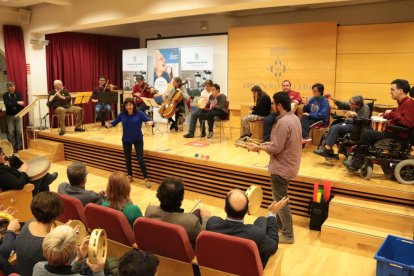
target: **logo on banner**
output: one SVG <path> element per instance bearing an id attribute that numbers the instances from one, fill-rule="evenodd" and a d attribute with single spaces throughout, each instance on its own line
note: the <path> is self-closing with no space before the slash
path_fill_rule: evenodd
<path id="1" fill-rule="evenodd" d="M 275 77 L 277 79 L 281 78 L 282 75 L 287 71 L 287 67 L 286 66 L 279 57 L 278 57 L 270 67 L 269 70 Z"/>
<path id="2" fill-rule="evenodd" d="M 195 55 L 195 60 L 198 60 L 199 58 L 199 54 L 197 52 Z"/>

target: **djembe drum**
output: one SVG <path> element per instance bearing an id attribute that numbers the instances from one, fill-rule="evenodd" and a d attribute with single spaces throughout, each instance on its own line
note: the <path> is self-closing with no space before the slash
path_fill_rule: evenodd
<path id="1" fill-rule="evenodd" d="M 48 158 L 44 156 L 40 156 L 32 159 L 28 161 L 28 167 L 27 172 L 26 172 L 29 177 L 29 180 L 32 181 L 38 180 L 48 173 L 50 166 L 50 162 Z"/>
<path id="2" fill-rule="evenodd" d="M 372 126 L 373 130 L 380 131 L 382 131 L 381 132 L 385 130 L 385 126 L 387 121 L 388 120 L 384 118 L 379 116 L 372 116 L 371 118 Z"/>

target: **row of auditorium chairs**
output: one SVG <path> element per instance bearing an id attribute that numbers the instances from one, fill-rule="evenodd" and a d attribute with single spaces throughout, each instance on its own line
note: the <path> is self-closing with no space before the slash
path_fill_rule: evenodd
<path id="1" fill-rule="evenodd" d="M 108 239 L 132 248 L 133 247 L 156 254 L 160 260 L 160 264 L 158 268 L 158 275 L 194 275 L 193 265 L 199 266 L 201 275 L 280 275 L 282 254 L 280 250 L 270 259 L 265 269 L 263 269 L 257 247 L 253 241 L 208 231 L 202 231 L 197 238 L 196 247 L 194 251 L 184 228 L 177 225 L 143 217 L 136 220 L 132 229 L 128 221 L 122 212 L 106 207 L 90 203 L 83 208 L 82 203 L 76 198 L 65 195 L 61 195 L 64 205 L 64 213 L 57 219 L 63 223 L 69 220 L 80 220 L 90 229 L 100 228 L 105 229 Z"/>

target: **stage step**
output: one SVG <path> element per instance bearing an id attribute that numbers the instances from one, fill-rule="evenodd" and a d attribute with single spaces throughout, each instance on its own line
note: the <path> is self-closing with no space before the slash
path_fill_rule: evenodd
<path id="1" fill-rule="evenodd" d="M 371 226 L 359 223 L 355 223 L 343 220 L 332 218 L 328 218 L 322 226 L 321 237 L 321 241 L 327 243 L 370 252 L 374 253 L 377 251 L 387 235 L 390 234 L 411 239 L 413 238 L 412 233 L 410 233 L 392 230 L 380 227 Z"/>
<path id="2" fill-rule="evenodd" d="M 412 208 L 390 204 L 358 199 L 349 197 L 339 196 L 335 196 L 331 202 L 329 208 L 329 218 L 333 218 L 373 226 L 380 226 L 387 229 L 403 232 L 412 233 L 414 234 L 414 208 Z"/>
<path id="3" fill-rule="evenodd" d="M 31 151 L 32 149 L 36 150 L 41 151 L 48 153 L 50 153 L 50 161 L 53 162 L 57 162 L 65 160 L 64 151 L 64 144 L 59 142 L 49 140 L 41 139 L 34 139 L 36 140 L 31 140 L 30 147 Z"/>
<path id="4" fill-rule="evenodd" d="M 52 159 L 52 154 L 48 152 L 43 151 L 34 149 L 25 149 L 27 150 L 22 150 L 18 152 L 18 155 L 20 159 L 26 162 L 29 161 L 29 160 L 39 156 L 44 156 L 48 157 L 51 162 L 53 162 Z"/>
<path id="5" fill-rule="evenodd" d="M 356 249 L 360 249 L 371 252 L 376 252 L 386 236 L 389 234 L 412 239 L 414 234 L 414 209 L 390 204 L 352 198 L 341 196 L 335 196 L 331 202 L 329 208 L 329 217 L 322 226 L 321 241 L 332 244 L 339 245 Z"/>

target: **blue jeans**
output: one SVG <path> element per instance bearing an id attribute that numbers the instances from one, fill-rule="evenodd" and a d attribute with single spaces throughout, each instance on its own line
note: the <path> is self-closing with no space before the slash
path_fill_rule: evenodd
<path id="1" fill-rule="evenodd" d="M 21 119 L 20 117 L 16 117 L 13 115 L 6 115 L 6 120 L 8 128 L 8 134 L 7 134 L 9 142 L 12 143 L 14 149 L 22 149 L 22 137 L 21 133 L 22 129 L 22 124 Z"/>
<path id="2" fill-rule="evenodd" d="M 123 142 L 123 147 L 128 175 L 132 175 L 132 163 L 131 161 L 132 145 L 134 145 L 136 155 L 140 168 L 140 169 L 145 180 L 148 176 L 147 175 L 147 171 L 145 161 L 143 155 L 143 140 L 138 141 L 133 143 Z"/>
<path id="3" fill-rule="evenodd" d="M 271 113 L 271 114 L 267 116 L 264 118 L 263 129 L 263 140 L 266 141 L 270 141 L 270 137 L 273 124 L 276 122 L 277 117 L 277 113 Z"/>
<path id="4" fill-rule="evenodd" d="M 111 112 L 112 109 L 110 104 L 105 104 L 97 103 L 95 107 L 95 112 L 97 117 L 97 121 L 100 121 L 104 123 L 105 121 L 106 114 L 107 112 Z"/>
<path id="5" fill-rule="evenodd" d="M 289 205 L 289 202 L 277 213 L 277 223 L 281 222 L 282 226 L 282 234 L 288 238 L 294 238 L 293 226 L 292 217 Z M 284 197 L 288 197 L 288 192 L 289 180 L 283 178 L 276 174 L 272 174 L 271 179 L 273 198 L 275 201 L 279 201 Z"/>
<path id="6" fill-rule="evenodd" d="M 301 119 L 302 131 L 302 138 L 309 138 L 310 126 L 315 123 L 322 120 L 317 119 L 313 119 L 308 116 L 304 115 L 303 115 Z"/>
<path id="7" fill-rule="evenodd" d="M 327 145 L 331 147 L 333 147 L 338 139 L 339 137 L 351 132 L 353 127 L 353 125 L 351 124 L 335 124 L 337 125 L 332 125 L 329 129 L 325 143 Z"/>
<path id="8" fill-rule="evenodd" d="M 189 127 L 189 132 L 194 134 L 195 132 L 197 120 L 201 121 L 200 122 L 200 126 L 201 132 L 204 132 L 205 134 L 205 123 L 204 125 L 201 119 L 199 119 L 199 118 L 202 113 L 203 109 L 197 109 L 192 113 L 190 122 Z"/>

